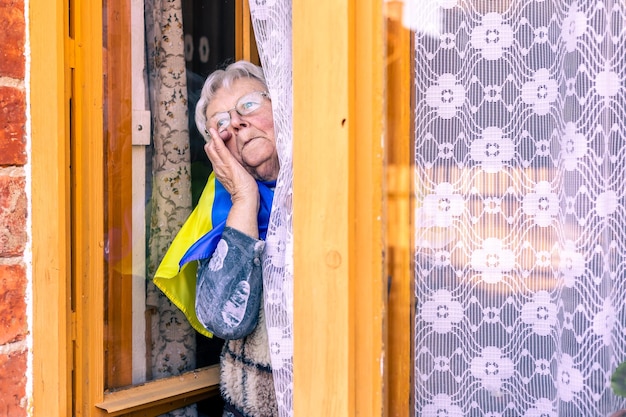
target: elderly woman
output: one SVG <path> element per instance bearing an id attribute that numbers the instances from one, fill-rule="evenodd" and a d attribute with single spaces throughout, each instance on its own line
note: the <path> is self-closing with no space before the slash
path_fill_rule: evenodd
<path id="1" fill-rule="evenodd" d="M 224 416 L 276 417 L 277 411 L 270 361 L 267 333 L 263 317 L 261 256 L 264 249 L 264 242 L 260 240 L 258 218 L 261 196 L 259 189 L 264 183 L 271 190 L 278 175 L 279 165 L 276 148 L 271 102 L 262 69 L 246 61 L 238 61 L 221 70 L 215 71 L 206 80 L 196 110 L 195 118 L 199 131 L 204 133 L 206 141 L 205 150 L 212 164 L 215 177 L 230 195 L 232 204 L 228 212 L 224 229 L 217 247 L 211 256 L 199 261 L 196 292 L 196 314 L 201 323 L 214 334 L 226 339 L 221 356 L 221 392 L 225 403 Z"/>

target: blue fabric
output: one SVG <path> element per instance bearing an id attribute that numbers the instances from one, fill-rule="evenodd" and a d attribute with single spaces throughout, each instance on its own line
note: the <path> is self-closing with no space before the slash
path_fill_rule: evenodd
<path id="1" fill-rule="evenodd" d="M 232 206 L 230 195 L 218 181 L 216 181 L 215 194 L 215 200 L 212 212 L 213 228 L 194 243 L 186 252 L 181 259 L 179 265 L 182 268 L 184 264 L 197 260 L 208 258 L 212 255 L 220 239 L 225 226 L 227 216 Z M 263 241 L 266 237 L 274 192 L 275 181 L 269 182 L 263 182 L 257 181 L 260 195 L 260 207 L 258 217 L 259 236 Z"/>

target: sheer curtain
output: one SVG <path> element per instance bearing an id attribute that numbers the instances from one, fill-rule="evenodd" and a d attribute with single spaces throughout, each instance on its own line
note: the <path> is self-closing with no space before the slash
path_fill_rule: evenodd
<path id="1" fill-rule="evenodd" d="M 623 1 L 519 0 L 414 0 L 405 4 L 404 22 L 415 31 L 415 235 L 414 415 L 419 416 L 605 416 L 626 406 L 610 389 L 610 375 L 620 361 L 626 360 L 626 281 L 624 277 L 625 208 L 623 180 L 626 155 L 625 97 L 626 61 L 626 7 Z M 268 237 L 268 255 L 265 261 L 265 306 L 281 417 L 292 414 L 292 334 L 291 121 L 291 4 L 288 0 L 250 1 L 254 27 L 274 107 L 281 167 Z"/>
<path id="2" fill-rule="evenodd" d="M 293 275 L 292 192 L 292 75 L 291 34 L 291 0 L 249 0 L 254 31 L 260 56 L 272 101 L 278 152 L 281 168 L 276 187 L 266 242 L 266 256 L 264 260 L 264 306 L 279 414 L 284 417 L 293 415 L 292 398 L 293 376 L 293 331 Z"/>
<path id="3" fill-rule="evenodd" d="M 624 179 L 626 172 L 626 6 L 624 0 L 499 0 L 416 0 L 406 5 L 405 22 L 415 30 L 415 244 L 414 415 L 419 416 L 546 416 L 581 417 L 606 416 L 626 405 L 625 401 L 611 393 L 610 374 L 626 356 L 626 216 Z"/>

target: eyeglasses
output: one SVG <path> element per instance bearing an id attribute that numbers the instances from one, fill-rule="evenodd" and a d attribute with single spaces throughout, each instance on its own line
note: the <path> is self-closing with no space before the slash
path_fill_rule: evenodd
<path id="1" fill-rule="evenodd" d="M 225 111 L 216 113 L 210 117 L 207 124 L 207 128 L 205 131 L 210 138 L 209 127 L 213 127 L 220 133 L 224 132 L 231 124 L 231 118 L 230 113 L 234 110 L 241 116 L 249 116 L 261 107 L 264 98 L 269 99 L 269 93 L 257 91 L 245 95 L 240 98 L 232 109 Z"/>

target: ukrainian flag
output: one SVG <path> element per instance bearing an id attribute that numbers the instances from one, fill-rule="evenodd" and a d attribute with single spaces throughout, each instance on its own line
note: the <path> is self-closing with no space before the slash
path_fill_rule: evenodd
<path id="1" fill-rule="evenodd" d="M 194 329 L 207 337 L 212 337 L 211 333 L 201 324 L 196 315 L 195 308 L 197 260 L 210 257 L 221 237 L 232 203 L 229 194 L 215 176 L 211 173 L 196 207 L 185 222 L 170 245 L 155 274 L 153 282 L 185 315 Z M 260 208 L 258 217 L 259 235 L 261 239 L 265 239 L 267 231 L 273 196 L 273 189 L 276 182 L 257 182 L 260 194 Z"/>

